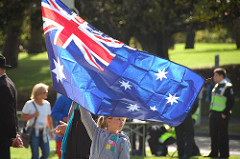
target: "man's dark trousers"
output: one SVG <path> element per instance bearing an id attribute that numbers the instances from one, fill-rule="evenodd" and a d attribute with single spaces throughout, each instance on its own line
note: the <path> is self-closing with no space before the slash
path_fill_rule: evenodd
<path id="1" fill-rule="evenodd" d="M 211 111 L 210 114 L 209 118 L 210 126 L 211 147 L 211 150 L 210 155 L 213 157 L 218 157 L 218 152 L 220 152 L 220 157 L 224 158 L 228 158 L 229 156 L 229 147 L 228 130 L 228 126 L 230 115 L 228 115 L 224 120 L 221 115 L 223 113 L 221 112 Z"/>

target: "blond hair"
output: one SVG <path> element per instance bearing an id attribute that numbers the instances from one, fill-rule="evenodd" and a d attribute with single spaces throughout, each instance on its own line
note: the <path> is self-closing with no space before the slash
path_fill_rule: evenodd
<path id="1" fill-rule="evenodd" d="M 108 126 L 107 121 L 107 119 L 111 119 L 113 117 L 105 116 L 100 116 L 97 121 L 97 126 L 98 126 L 103 129 L 106 130 Z"/>
<path id="2" fill-rule="evenodd" d="M 43 83 L 39 83 L 35 85 L 34 86 L 32 90 L 31 97 L 29 98 L 33 99 L 37 99 L 36 98 L 40 97 L 41 94 L 48 91 L 48 88 L 49 86 Z"/>

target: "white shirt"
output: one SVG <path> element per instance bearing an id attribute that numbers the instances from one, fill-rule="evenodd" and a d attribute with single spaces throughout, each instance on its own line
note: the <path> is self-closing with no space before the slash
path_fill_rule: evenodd
<path id="1" fill-rule="evenodd" d="M 51 114 L 51 108 L 50 103 L 46 100 L 44 100 L 43 103 L 43 105 L 39 105 L 35 102 L 34 102 L 36 106 L 38 111 L 39 111 L 39 116 L 37 118 L 36 125 L 35 123 L 35 128 L 42 128 L 46 127 L 46 117 Z M 30 100 L 26 102 L 24 106 L 22 111 L 23 113 L 32 115 L 33 114 L 37 111 L 36 110 L 33 104 L 33 100 Z M 35 118 L 33 118 L 28 121 L 27 126 L 31 126 L 34 122 Z"/>

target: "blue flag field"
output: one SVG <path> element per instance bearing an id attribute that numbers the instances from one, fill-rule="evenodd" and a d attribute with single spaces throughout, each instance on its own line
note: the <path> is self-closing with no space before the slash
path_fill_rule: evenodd
<path id="1" fill-rule="evenodd" d="M 130 47 L 125 44 L 106 35 L 93 27 L 58 0 L 42 0 L 42 5 L 43 25 L 54 90 L 68 97 L 93 113 L 97 115 L 115 116 L 163 122 L 172 126 L 177 126 L 183 121 L 189 112 L 205 81 L 203 78 L 191 70 L 185 67 L 167 60 L 146 53 Z"/>

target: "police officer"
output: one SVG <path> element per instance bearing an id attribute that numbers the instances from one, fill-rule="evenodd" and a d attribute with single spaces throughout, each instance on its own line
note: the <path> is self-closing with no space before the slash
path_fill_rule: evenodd
<path id="1" fill-rule="evenodd" d="M 222 68 L 216 68 L 213 73 L 214 73 L 214 79 L 216 83 L 212 91 L 211 101 L 210 106 L 210 112 L 209 117 L 210 127 L 211 147 L 211 151 L 209 155 L 206 157 L 218 157 L 218 153 L 220 152 L 220 158 L 228 158 L 229 156 L 229 146 L 228 129 L 228 125 L 230 117 L 230 112 L 234 104 L 234 95 L 233 91 L 232 84 L 225 79 L 226 77 L 226 70 Z"/>

